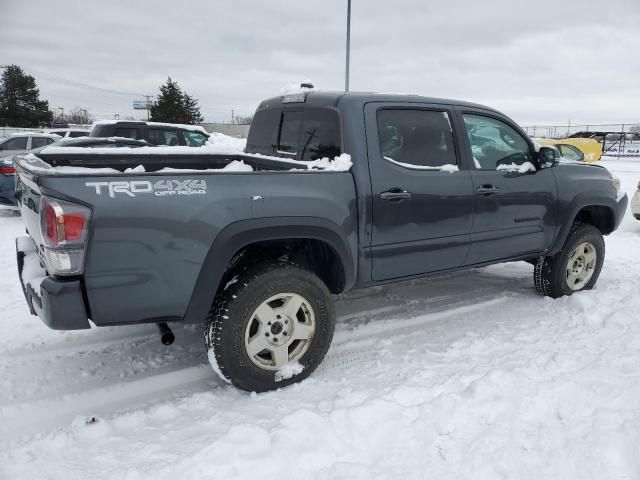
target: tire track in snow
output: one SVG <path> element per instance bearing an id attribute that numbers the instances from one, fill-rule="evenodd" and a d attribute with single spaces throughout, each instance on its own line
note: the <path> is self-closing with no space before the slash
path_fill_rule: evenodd
<path id="1" fill-rule="evenodd" d="M 415 333 L 416 327 L 433 324 L 459 316 L 463 316 L 500 305 L 513 299 L 513 296 L 504 296 L 491 299 L 479 303 L 468 304 L 418 316 L 409 319 L 397 320 L 390 319 L 383 325 L 369 325 L 361 327 L 354 331 L 340 332 L 336 335 L 326 358 L 320 366 L 319 371 L 325 371 L 348 367 L 361 363 L 371 362 L 380 354 L 381 348 L 377 345 L 371 345 L 371 343 L 377 344 L 381 336 L 412 334 Z M 364 342 L 368 345 L 359 347 L 355 344 Z"/>
<path id="2" fill-rule="evenodd" d="M 166 401 L 172 394 L 181 397 L 200 391 L 210 391 L 224 385 L 215 377 L 208 365 L 196 365 L 165 373 L 145 373 L 141 379 L 136 377 L 107 386 L 53 397 L 0 406 L 0 416 L 3 420 L 3 426 L 9 438 L 36 433 L 67 425 L 79 416 L 104 416 L 122 410 L 131 411 L 158 400 Z M 355 330 L 338 332 L 333 345 L 319 371 L 325 373 L 373 361 L 380 354 L 381 348 L 376 345 L 357 346 L 357 342 L 370 341 L 377 343 L 382 335 L 412 334 L 417 327 L 431 324 L 491 308 L 508 301 L 512 297 L 500 297 L 477 303 L 460 306 L 401 320 L 386 320 L 384 325 L 366 325 Z M 379 309 L 375 309 L 374 313 L 384 313 Z"/>
<path id="3" fill-rule="evenodd" d="M 56 428 L 70 423 L 78 416 L 104 416 L 121 408 L 128 410 L 133 406 L 139 407 L 160 397 L 164 400 L 172 393 L 192 387 L 200 387 L 195 390 L 210 390 L 221 384 L 208 365 L 200 365 L 186 368 L 168 373 L 159 374 L 116 384 L 76 394 L 70 394 L 55 398 L 0 407 L 0 413 L 6 438 L 14 438 Z"/>

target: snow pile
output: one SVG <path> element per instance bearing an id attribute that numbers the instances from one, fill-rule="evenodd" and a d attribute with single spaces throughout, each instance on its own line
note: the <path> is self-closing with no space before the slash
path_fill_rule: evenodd
<path id="1" fill-rule="evenodd" d="M 217 148 L 223 148 L 227 149 L 231 151 L 243 152 L 245 148 L 246 144 L 246 139 L 237 138 L 230 136 L 217 132 L 211 132 L 208 140 L 207 144 L 211 145 Z"/>
<path id="2" fill-rule="evenodd" d="M 296 361 L 294 362 L 290 362 L 286 364 L 275 373 L 275 381 L 278 382 L 291 378 L 299 374 L 304 370 L 304 366 Z"/>
<path id="3" fill-rule="evenodd" d="M 149 172 L 152 173 L 166 173 L 168 172 L 180 174 L 187 173 L 210 173 L 249 172 L 253 171 L 253 167 L 245 163 L 241 160 L 233 160 L 223 167 L 218 169 L 192 169 L 178 168 L 166 167 L 155 172 Z"/>
<path id="4" fill-rule="evenodd" d="M 504 171 L 522 173 L 531 172 L 529 171 L 535 172 L 536 170 L 535 166 L 530 162 L 525 162 L 519 165 L 514 163 L 510 164 L 502 164 L 497 166 L 496 171 Z"/>
<path id="5" fill-rule="evenodd" d="M 287 84 L 280 89 L 280 95 L 292 95 L 300 93 L 304 93 L 316 90 L 316 88 L 303 87 L 302 85 L 314 85 L 310 79 L 307 79 L 297 83 Z"/>
<path id="6" fill-rule="evenodd" d="M 307 170 L 314 170 L 319 169 L 319 170 L 340 172 L 349 171 L 352 165 L 351 158 L 349 154 L 344 153 L 332 159 L 326 157 L 308 162 L 300 162 L 302 163 L 306 163 Z"/>

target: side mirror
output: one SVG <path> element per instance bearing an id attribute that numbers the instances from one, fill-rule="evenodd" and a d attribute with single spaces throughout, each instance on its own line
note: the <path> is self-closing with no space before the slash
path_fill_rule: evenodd
<path id="1" fill-rule="evenodd" d="M 538 163 L 540 168 L 548 168 L 552 167 L 555 163 L 557 156 L 557 150 L 553 147 L 545 146 L 541 146 L 538 153 Z"/>

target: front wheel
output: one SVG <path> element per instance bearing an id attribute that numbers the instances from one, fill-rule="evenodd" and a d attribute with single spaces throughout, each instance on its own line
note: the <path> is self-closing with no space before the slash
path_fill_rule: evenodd
<path id="1" fill-rule="evenodd" d="M 313 273 L 290 263 L 276 263 L 261 264 L 251 269 L 243 270 L 229 281 L 214 303 L 205 326 L 205 340 L 211 365 L 223 379 L 244 390 L 260 392 L 279 388 L 304 379 L 315 370 L 325 356 L 333 336 L 335 316 L 331 295 L 322 281 Z"/>
<path id="2" fill-rule="evenodd" d="M 599 276 L 604 261 L 605 251 L 604 239 L 601 232 L 593 225 L 576 222 L 572 226 L 562 251 L 551 257 L 540 257 L 535 265 L 534 274 L 534 283 L 538 293 L 555 298 L 565 295 L 570 295 L 576 292 L 593 288 Z"/>

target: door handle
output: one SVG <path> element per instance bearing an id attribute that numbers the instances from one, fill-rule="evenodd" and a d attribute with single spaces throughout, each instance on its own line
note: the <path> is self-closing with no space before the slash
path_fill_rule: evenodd
<path id="1" fill-rule="evenodd" d="M 380 193 L 380 197 L 382 200 L 394 202 L 400 202 L 407 199 L 411 198 L 411 193 L 405 190 L 396 187 L 384 192 Z"/>
<path id="2" fill-rule="evenodd" d="M 489 184 L 486 184 L 481 186 L 476 189 L 476 193 L 480 195 L 491 195 L 495 194 L 499 192 L 499 188 L 493 185 Z"/>

